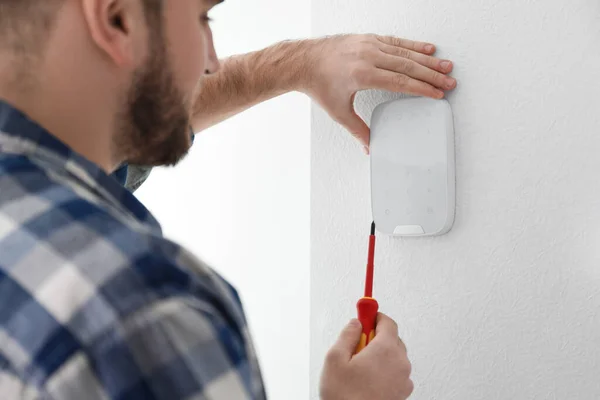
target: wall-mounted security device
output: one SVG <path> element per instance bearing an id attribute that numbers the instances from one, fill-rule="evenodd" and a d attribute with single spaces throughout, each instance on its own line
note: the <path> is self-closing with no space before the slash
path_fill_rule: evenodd
<path id="1" fill-rule="evenodd" d="M 445 100 L 438 100 L 416 97 L 394 100 L 378 105 L 372 114 L 370 143 L 371 161 L 371 197 L 373 217 L 378 231 L 384 234 L 399 236 L 432 236 L 445 234 L 450 230 L 454 222 L 455 206 L 455 183 L 454 126 L 450 104 Z"/>

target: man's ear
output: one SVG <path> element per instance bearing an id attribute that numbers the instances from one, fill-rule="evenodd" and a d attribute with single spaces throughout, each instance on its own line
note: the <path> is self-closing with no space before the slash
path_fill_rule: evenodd
<path id="1" fill-rule="evenodd" d="M 81 0 L 85 21 L 93 42 L 113 62 L 119 67 L 135 66 L 137 57 L 141 52 L 135 46 L 140 44 L 143 36 L 143 11 L 139 1 L 123 0 Z"/>

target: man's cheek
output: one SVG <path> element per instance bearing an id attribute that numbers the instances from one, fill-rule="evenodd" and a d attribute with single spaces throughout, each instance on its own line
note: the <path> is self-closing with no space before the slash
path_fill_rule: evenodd
<path id="1" fill-rule="evenodd" d="M 181 72 L 181 81 L 182 86 L 186 92 L 192 92 L 195 94 L 197 94 L 201 86 L 202 77 L 204 76 L 204 65 L 201 61 L 201 57 L 196 57 L 195 55 L 191 55 L 186 60 Z"/>

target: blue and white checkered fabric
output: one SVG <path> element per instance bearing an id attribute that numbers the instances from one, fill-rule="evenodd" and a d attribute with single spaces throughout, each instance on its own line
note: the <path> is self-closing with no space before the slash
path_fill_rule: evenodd
<path id="1" fill-rule="evenodd" d="M 0 399 L 50 399 L 63 400 L 129 399 L 202 400 L 264 399 L 265 395 L 257 360 L 239 298 L 235 290 L 213 271 L 179 246 L 163 238 L 160 227 L 152 216 L 132 194 L 99 168 L 71 150 L 27 117 L 5 103 L 0 102 Z"/>

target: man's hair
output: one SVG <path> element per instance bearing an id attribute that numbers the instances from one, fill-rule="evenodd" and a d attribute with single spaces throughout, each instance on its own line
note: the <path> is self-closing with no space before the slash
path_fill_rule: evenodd
<path id="1" fill-rule="evenodd" d="M 64 0 L 0 0 L 0 46 L 21 53 L 30 53 L 34 52 L 42 47 L 52 27 L 56 13 L 63 1 Z"/>
<path id="2" fill-rule="evenodd" d="M 42 49 L 55 21 L 56 14 L 64 0 L 0 0 L 0 48 L 7 48 L 19 53 L 32 55 Z M 139 0 L 143 3 L 146 13 L 146 18 L 149 25 L 154 27 L 161 23 L 162 8 L 163 0 Z"/>

